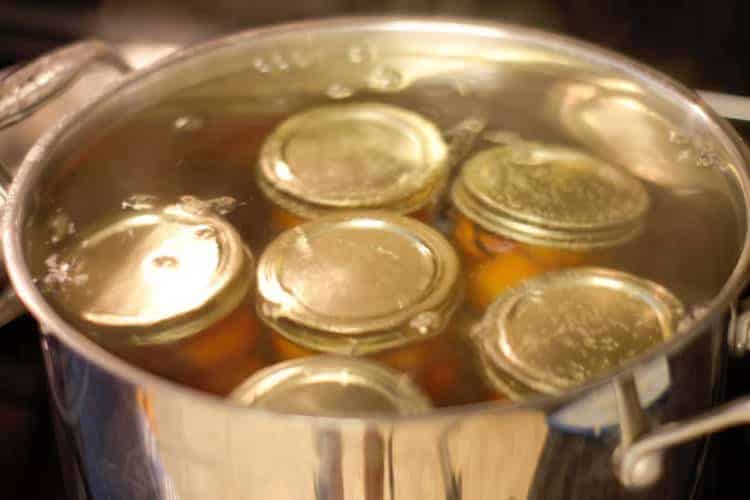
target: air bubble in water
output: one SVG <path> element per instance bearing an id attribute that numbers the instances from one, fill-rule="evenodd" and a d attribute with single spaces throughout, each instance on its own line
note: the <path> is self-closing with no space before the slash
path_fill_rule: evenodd
<path id="1" fill-rule="evenodd" d="M 272 72 L 272 67 L 266 60 L 261 57 L 257 57 L 253 59 L 253 66 L 257 72 L 265 74 Z"/>
<path id="2" fill-rule="evenodd" d="M 173 256 L 168 255 L 156 256 L 152 261 L 154 266 L 158 268 L 173 269 L 177 268 L 179 266 L 179 262 L 177 258 Z"/>
<path id="3" fill-rule="evenodd" d="M 209 205 L 203 200 L 191 195 L 184 195 L 180 197 L 180 207 L 185 210 L 189 212 L 194 214 L 201 215 L 207 213 L 210 209 Z"/>
<path id="4" fill-rule="evenodd" d="M 374 59 L 374 51 L 372 47 L 368 45 L 365 44 L 361 45 L 353 45 L 349 48 L 348 53 L 349 59 L 352 63 L 357 64 L 368 63 Z"/>
<path id="5" fill-rule="evenodd" d="M 271 57 L 272 62 L 277 69 L 281 71 L 285 71 L 289 70 L 290 66 L 289 62 L 279 53 L 274 53 Z"/>
<path id="6" fill-rule="evenodd" d="M 226 215 L 232 212 L 237 208 L 238 204 L 237 200 L 235 198 L 227 196 L 219 197 L 207 200 L 208 203 L 212 210 L 221 215 Z"/>
<path id="7" fill-rule="evenodd" d="M 173 125 L 174 129 L 180 132 L 195 132 L 203 128 L 205 122 L 200 117 L 192 116 L 187 115 L 179 117 L 174 121 Z"/>
<path id="8" fill-rule="evenodd" d="M 181 208 L 189 212 L 199 215 L 203 215 L 212 212 L 221 215 L 227 215 L 236 209 L 239 204 L 235 198 L 228 196 L 223 196 L 204 200 L 191 195 L 182 195 L 180 199 Z"/>
<path id="9" fill-rule="evenodd" d="M 368 83 L 370 88 L 381 91 L 388 91 L 397 90 L 400 88 L 403 81 L 403 77 L 399 71 L 390 67 L 384 66 L 375 69 L 370 76 Z"/>
<path id="10" fill-rule="evenodd" d="M 333 99 L 344 99 L 352 96 L 354 92 L 350 87 L 338 83 L 334 83 L 327 88 L 325 93 L 329 97 Z"/>
<path id="11" fill-rule="evenodd" d="M 74 234 L 75 230 L 75 224 L 67 213 L 59 209 L 56 214 L 50 218 L 48 225 L 50 233 L 50 239 L 51 243 L 56 244 L 62 241 L 70 235 Z"/>
<path id="12" fill-rule="evenodd" d="M 669 142 L 676 145 L 686 145 L 690 144 L 690 139 L 687 135 L 674 130 L 669 130 Z"/>
<path id="13" fill-rule="evenodd" d="M 121 203 L 121 208 L 125 210 L 129 209 L 132 210 L 147 210 L 155 208 L 158 199 L 155 195 L 141 194 L 133 194 Z"/>
<path id="14" fill-rule="evenodd" d="M 59 291 L 64 291 L 67 286 L 80 286 L 86 284 L 88 280 L 88 274 L 81 273 L 83 265 L 75 259 L 61 259 L 57 253 L 53 253 L 44 261 L 48 271 L 41 281 L 48 289 Z"/>
<path id="15" fill-rule="evenodd" d="M 719 159 L 717 154 L 713 150 L 707 149 L 700 152 L 696 161 L 696 166 L 704 168 L 715 167 L 719 163 Z"/>
<path id="16" fill-rule="evenodd" d="M 438 313 L 433 311 L 420 313 L 410 321 L 409 325 L 421 335 L 425 335 L 436 329 L 440 323 L 440 317 Z"/>
<path id="17" fill-rule="evenodd" d="M 692 151 L 689 149 L 683 149 L 678 152 L 677 157 L 677 161 L 683 163 L 689 161 L 692 155 Z"/>

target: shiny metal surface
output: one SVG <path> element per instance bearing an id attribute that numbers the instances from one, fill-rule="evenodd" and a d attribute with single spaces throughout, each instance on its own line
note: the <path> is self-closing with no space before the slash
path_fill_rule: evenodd
<path id="1" fill-rule="evenodd" d="M 89 66 L 97 62 L 108 64 L 124 73 L 131 70 L 130 65 L 121 57 L 119 53 L 103 43 L 95 41 L 88 41 L 65 47 L 40 58 L 27 65 L 22 66 L 4 77 L 0 82 L 0 129 L 10 126 L 27 117 L 50 99 L 62 92 L 84 73 Z"/>
<path id="2" fill-rule="evenodd" d="M 586 78 L 604 75 L 629 85 L 636 101 L 642 97 L 662 117 L 708 140 L 722 157 L 718 186 L 735 201 L 742 231 L 742 251 L 733 272 L 718 295 L 668 343 L 626 364 L 614 375 L 632 374 L 635 382 L 648 363 L 661 360 L 669 369 L 659 377 L 669 381 L 662 397 L 645 411 L 656 425 L 702 412 L 714 404 L 725 346 L 723 318 L 745 280 L 748 264 L 748 180 L 745 170 L 749 154 L 734 132 L 692 93 L 632 61 L 570 39 L 510 26 L 410 19 L 345 19 L 300 24 L 247 33 L 178 53 L 150 69 L 130 77 L 103 98 L 60 125 L 36 145 L 24 163 L 13 186 L 3 226 L 3 244 L 11 278 L 21 298 L 45 328 L 44 347 L 54 404 L 60 420 L 60 439 L 75 451 L 70 464 L 79 480 L 73 498 L 260 499 L 382 499 L 445 498 L 457 499 L 686 498 L 688 485 L 682 479 L 693 470 L 700 452 L 697 442 L 668 452 L 659 483 L 635 494 L 622 487 L 612 469 L 612 458 L 632 413 L 618 410 L 614 378 L 599 379 L 557 397 L 537 398 L 513 405 L 486 404 L 441 410 L 425 417 L 348 419 L 285 416 L 241 407 L 173 384 L 128 365 L 88 340 L 51 308 L 33 282 L 26 255 L 26 225 L 59 160 L 86 134 L 131 106 L 152 101 L 223 71 L 241 70 L 262 54 L 283 48 L 339 46 L 366 38 L 386 47 L 435 49 L 437 37 L 444 52 L 482 54 L 489 60 L 545 65 Z M 422 66 L 402 70 L 404 86 L 418 72 L 435 72 L 436 67 Z M 659 164 L 639 163 L 641 172 L 659 174 Z M 604 412 L 617 416 L 612 423 L 591 418 Z M 253 90 L 268 92 L 279 82 L 271 81 Z M 637 151 L 647 156 L 656 150 L 643 147 Z M 310 85 L 320 74 L 309 79 L 295 84 Z M 529 83 L 522 77 L 515 85 Z"/>
<path id="3" fill-rule="evenodd" d="M 750 348 L 750 300 L 744 298 L 731 308 L 731 319 L 727 338 L 730 352 L 736 356 L 744 356 Z"/>
<path id="4" fill-rule="evenodd" d="M 257 272 L 259 316 L 274 330 L 295 343 L 317 351 L 360 355 L 420 341 L 444 331 L 461 297 L 462 283 L 459 279 L 460 265 L 456 252 L 440 233 L 416 220 L 382 211 L 358 211 L 321 218 L 285 232 L 268 246 L 259 259 Z"/>
<path id="5" fill-rule="evenodd" d="M 522 384 L 548 394 L 555 394 L 592 378 L 672 337 L 685 311 L 678 299 L 661 286 L 625 273 L 599 268 L 580 268 L 573 270 L 547 274 L 524 283 L 502 294 L 489 308 L 475 332 L 480 351 L 487 359 L 492 373 L 505 370 Z"/>
<path id="6" fill-rule="evenodd" d="M 660 479 L 661 474 L 654 470 L 664 458 L 666 451 L 678 445 L 701 438 L 728 428 L 750 423 L 750 398 L 745 397 L 733 401 L 725 405 L 710 410 L 699 416 L 664 425 L 634 441 L 630 446 L 624 448 L 616 463 L 616 471 L 622 481 L 627 487 L 636 488 L 642 488 L 650 486 Z"/>
<path id="7" fill-rule="evenodd" d="M 570 148 L 518 141 L 513 144 L 484 150 L 468 160 L 452 190 L 452 200 L 462 213 L 487 230 L 516 240 L 539 245 L 581 249 L 597 248 L 621 244 L 637 235 L 641 228 L 649 203 L 648 193 L 638 180 L 613 166 Z"/>
<path id="8" fill-rule="evenodd" d="M 698 93 L 702 99 L 708 103 L 714 110 L 722 116 L 728 119 L 746 121 L 750 121 L 750 98 L 725 94 L 716 92 L 701 90 Z"/>
<path id="9" fill-rule="evenodd" d="M 617 421 L 613 427 L 570 429 L 554 419 L 567 405 L 513 409 L 472 407 L 472 412 L 404 420 L 364 419 L 336 419 L 284 416 L 239 408 L 162 385 L 144 387 L 133 384 L 95 365 L 49 336 L 45 340 L 55 407 L 63 422 L 63 437 L 78 453 L 68 458 L 83 479 L 79 484 L 84 498 L 287 499 L 380 499 L 451 498 L 487 500 L 502 498 L 560 500 L 573 498 L 638 499 L 688 498 L 687 474 L 693 474 L 700 447 L 692 443 L 668 453 L 662 477 L 655 487 L 636 494 L 625 489 L 615 478 L 611 459 L 621 437 Z M 720 367 L 722 324 L 669 361 L 674 381 L 665 397 L 647 411 L 648 419 L 666 421 L 708 408 L 713 398 L 708 382 L 714 383 Z M 599 389 L 611 393 L 603 406 L 617 410 L 613 383 Z M 601 405 L 577 410 L 581 420 L 584 411 L 601 411 Z M 381 496 L 365 496 L 375 485 Z"/>
<path id="10" fill-rule="evenodd" d="M 447 170 L 447 147 L 438 129 L 426 119 L 410 111 L 378 103 L 334 104 L 295 115 L 280 125 L 265 141 L 260 154 L 259 184 L 271 199 L 293 213 L 310 218 L 346 208 L 386 208 L 402 213 L 416 211 L 428 203 Z"/>

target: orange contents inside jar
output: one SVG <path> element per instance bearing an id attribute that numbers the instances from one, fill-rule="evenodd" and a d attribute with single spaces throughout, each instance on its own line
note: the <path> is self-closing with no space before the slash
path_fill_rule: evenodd
<path id="1" fill-rule="evenodd" d="M 571 267 L 586 265 L 594 265 L 597 261 L 597 253 L 590 251 L 577 251 L 545 247 L 515 242 L 504 237 L 487 232 L 462 214 L 457 214 L 454 229 L 454 241 L 462 256 L 468 279 L 468 294 L 471 304 L 482 311 L 503 291 L 521 281 L 546 272 Z"/>
<path id="2" fill-rule="evenodd" d="M 430 396 L 431 400 L 437 404 L 444 404 L 450 401 L 460 381 L 464 362 L 460 356 L 446 345 L 446 340 L 441 337 L 419 341 L 368 355 L 368 358 L 388 366 L 408 375 Z M 306 348 L 289 340 L 277 332 L 271 332 L 271 339 L 278 361 L 285 361 L 317 355 L 318 351 Z"/>
<path id="3" fill-rule="evenodd" d="M 409 375 L 430 397 L 435 404 L 442 405 L 450 402 L 454 396 L 461 381 L 461 377 L 464 370 L 464 362 L 455 350 L 450 349 L 446 340 L 442 336 L 378 353 L 372 357 L 378 361 Z"/>
<path id="4" fill-rule="evenodd" d="M 175 347 L 178 356 L 183 359 L 185 363 L 199 370 L 206 370 L 237 358 L 246 358 L 252 353 L 257 344 L 259 336 L 259 326 L 252 306 L 248 304 L 243 304 L 232 313 L 209 327 L 205 330 L 178 343 Z"/>
<path id="5" fill-rule="evenodd" d="M 114 347 L 120 354 L 134 363 L 148 368 L 159 375 L 220 395 L 226 395 L 240 383 L 263 365 L 257 349 L 261 330 L 252 306 L 245 302 L 227 316 L 204 329 L 180 340 L 153 345 L 127 346 Z"/>

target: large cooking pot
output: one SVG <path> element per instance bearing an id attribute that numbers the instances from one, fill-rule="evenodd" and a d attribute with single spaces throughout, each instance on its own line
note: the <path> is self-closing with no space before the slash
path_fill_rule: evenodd
<path id="1" fill-rule="evenodd" d="M 267 499 L 354 499 L 687 498 L 703 465 L 704 435 L 750 419 L 750 399 L 715 407 L 720 394 L 728 328 L 736 344 L 743 344 L 747 320 L 738 321 L 736 300 L 748 274 L 750 189 L 747 171 L 750 154 L 735 132 L 695 94 L 649 68 L 599 48 L 556 35 L 511 26 L 470 22 L 398 19 L 340 19 L 288 25 L 240 34 L 179 52 L 145 70 L 131 74 L 102 97 L 59 124 L 32 148 L 14 179 L 5 209 L 3 245 L 8 273 L 19 297 L 40 323 L 59 440 L 72 498 Z M 488 93 L 499 92 L 498 110 L 508 114 L 507 127 L 533 136 L 536 126 L 620 164 L 647 182 L 689 200 L 695 192 L 711 192 L 728 216 L 714 224 L 729 227 L 734 239 L 715 244 L 727 250 L 701 266 L 700 247 L 679 240 L 682 230 L 712 237 L 715 227 L 686 224 L 672 207 L 675 229 L 654 242 L 674 249 L 674 262 L 698 256 L 689 269 L 660 261 L 648 271 L 692 306 L 674 338 L 607 375 L 558 396 L 538 397 L 514 404 L 484 403 L 438 410 L 424 417 L 346 418 L 292 416 L 251 409 L 171 383 L 128 364 L 97 345 L 56 311 L 41 292 L 34 267 L 50 231 L 81 224 L 128 193 L 140 193 L 150 182 L 169 187 L 170 175 L 182 180 L 173 165 L 145 173 L 142 164 L 123 161 L 86 191 L 75 190 L 77 166 L 101 133 L 145 107 L 168 100 L 221 107 L 226 97 L 244 113 L 288 113 L 298 108 L 300 95 L 341 97 L 366 90 L 371 99 L 419 86 L 424 109 L 434 102 L 434 120 L 486 110 Z M 74 79 L 93 60 L 127 69 L 117 56 L 100 44 L 87 43 L 52 54 L 5 79 L 0 110 L 3 125 L 21 120 Z M 437 83 L 451 83 L 456 94 L 477 96 L 473 107 L 462 104 L 454 109 Z M 50 225 L 50 204 L 72 217 Z M 114 152 L 125 157 L 140 144 L 117 145 Z M 709 296 L 703 290 L 714 281 Z"/>

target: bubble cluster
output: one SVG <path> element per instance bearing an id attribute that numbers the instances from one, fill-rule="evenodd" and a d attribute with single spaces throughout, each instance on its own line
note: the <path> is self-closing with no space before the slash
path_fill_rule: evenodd
<path id="1" fill-rule="evenodd" d="M 333 83 L 326 89 L 325 94 L 329 97 L 333 99 L 344 99 L 352 96 L 354 93 L 353 89 L 343 84 L 337 83 Z"/>
<path id="2" fill-rule="evenodd" d="M 391 67 L 383 66 L 375 69 L 371 74 L 369 78 L 368 84 L 371 89 L 381 91 L 391 91 L 398 90 L 402 87 L 403 77 L 399 71 Z"/>
<path id="3" fill-rule="evenodd" d="M 42 280 L 43 285 L 49 290 L 47 291 L 64 292 L 67 287 L 72 286 L 81 286 L 86 284 L 89 278 L 88 274 L 82 272 L 83 268 L 82 263 L 74 258 L 64 259 L 60 257 L 57 253 L 53 253 L 45 260 L 45 264 L 47 271 Z"/>
<path id="4" fill-rule="evenodd" d="M 260 57 L 255 57 L 253 60 L 253 66 L 257 72 L 264 74 L 270 73 L 273 68 L 264 58 Z"/>
<path id="5" fill-rule="evenodd" d="M 155 208 L 158 202 L 158 198 L 154 195 L 144 194 L 133 194 L 124 200 L 121 204 L 121 208 L 124 210 L 147 210 Z"/>
<path id="6" fill-rule="evenodd" d="M 271 62 L 276 69 L 280 71 L 288 71 L 290 68 L 290 64 L 287 60 L 282 54 L 278 53 L 273 53 L 271 56 Z"/>
<path id="7" fill-rule="evenodd" d="M 201 117 L 187 115 L 176 118 L 173 124 L 174 129 L 179 132 L 196 132 L 204 127 L 204 121 Z"/>
<path id="8" fill-rule="evenodd" d="M 50 233 L 50 241 L 53 245 L 59 243 L 71 235 L 75 233 L 75 225 L 70 216 L 66 212 L 59 210 L 49 219 L 48 226 Z"/>
<path id="9" fill-rule="evenodd" d="M 200 215 L 211 213 L 215 213 L 219 215 L 226 215 L 232 212 L 239 206 L 239 202 L 235 198 L 228 196 L 223 196 L 207 199 L 203 199 L 190 195 L 184 195 L 180 197 L 180 207 L 186 211 Z"/>

